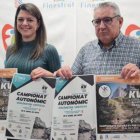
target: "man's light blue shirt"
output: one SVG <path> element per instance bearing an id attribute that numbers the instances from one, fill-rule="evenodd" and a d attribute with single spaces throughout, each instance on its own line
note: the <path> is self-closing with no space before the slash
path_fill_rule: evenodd
<path id="1" fill-rule="evenodd" d="M 88 74 L 96 74 L 100 75 L 105 74 L 120 74 L 121 71 L 123 67 L 124 66 L 129 63 L 131 63 L 135 64 L 140 67 L 140 40 L 138 40 L 138 39 L 126 36 L 121 33 L 120 33 L 118 37 L 114 40 L 113 44 L 107 49 L 104 48 L 98 40 L 96 40 L 89 42 L 84 46 L 81 48 L 78 54 L 72 67 L 73 74 L 77 75 Z"/>

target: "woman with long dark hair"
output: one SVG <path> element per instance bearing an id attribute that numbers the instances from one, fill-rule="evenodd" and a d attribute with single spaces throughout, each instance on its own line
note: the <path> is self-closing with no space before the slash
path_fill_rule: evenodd
<path id="1" fill-rule="evenodd" d="M 34 4 L 30 3 L 24 3 L 26 4 L 21 4 L 17 9 L 15 17 L 14 32 L 15 30 L 15 39 L 14 44 L 10 45 L 7 50 L 6 57 L 5 67 L 8 68 L 18 68 L 18 72 L 21 73 L 27 74 L 31 74 L 32 78 L 44 77 L 49 76 L 53 76 L 53 74 L 56 70 L 60 68 L 60 61 L 58 53 L 55 47 L 47 43 L 47 38 L 46 31 L 43 19 L 40 11 Z"/>

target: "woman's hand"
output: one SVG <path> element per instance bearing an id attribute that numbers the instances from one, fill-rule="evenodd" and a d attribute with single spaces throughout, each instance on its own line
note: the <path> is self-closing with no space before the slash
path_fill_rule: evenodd
<path id="1" fill-rule="evenodd" d="M 32 79 L 36 79 L 42 77 L 53 77 L 53 73 L 51 73 L 51 72 L 44 69 L 40 67 L 35 68 L 37 69 L 32 70 L 31 75 Z"/>

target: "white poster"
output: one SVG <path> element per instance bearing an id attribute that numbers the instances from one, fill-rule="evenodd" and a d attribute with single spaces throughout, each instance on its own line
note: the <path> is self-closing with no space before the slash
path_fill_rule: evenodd
<path id="1" fill-rule="evenodd" d="M 94 89 L 94 76 L 92 75 L 88 75 L 84 76 L 75 76 L 71 78 L 73 79 L 68 80 L 60 79 L 62 78 L 57 79 L 56 84 L 56 91 L 53 109 L 52 139 L 53 140 L 95 140 L 95 135 L 96 131 L 95 126 L 96 128 L 95 119 L 95 93 L 93 89 Z"/>
<path id="2" fill-rule="evenodd" d="M 19 74 L 15 74 L 12 81 L 12 85 L 11 92 L 9 96 L 7 120 L 6 136 L 9 138 L 16 139 L 22 139 L 27 140 L 32 139 L 47 140 L 50 138 L 51 128 L 52 110 L 54 97 L 55 87 L 55 79 L 53 78 L 40 78 L 36 80 L 32 81 L 31 77 L 29 75 Z"/>

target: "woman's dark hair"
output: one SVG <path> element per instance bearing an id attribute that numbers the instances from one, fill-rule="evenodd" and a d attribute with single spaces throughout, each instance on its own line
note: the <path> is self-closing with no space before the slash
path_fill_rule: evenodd
<path id="1" fill-rule="evenodd" d="M 34 17 L 36 18 L 39 24 L 39 26 L 36 33 L 36 39 L 35 37 L 36 45 L 35 50 L 33 52 L 31 56 L 32 59 L 37 59 L 42 53 L 44 49 L 46 42 L 47 38 L 46 31 L 44 23 L 43 18 L 40 11 L 34 4 L 30 3 L 24 3 L 26 4 L 21 4 L 17 9 L 15 17 L 14 29 L 15 33 L 15 42 L 12 48 L 12 51 L 13 53 L 18 51 L 20 47 L 22 41 L 22 37 L 20 33 L 18 32 L 17 27 L 17 18 L 20 11 L 21 10 L 27 11 L 29 13 Z"/>

